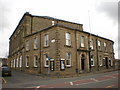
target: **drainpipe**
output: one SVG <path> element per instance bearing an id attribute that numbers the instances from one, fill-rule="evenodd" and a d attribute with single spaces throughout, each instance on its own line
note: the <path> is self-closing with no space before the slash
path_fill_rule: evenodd
<path id="1" fill-rule="evenodd" d="M 97 37 L 96 42 L 96 48 L 97 60 L 97 69 L 99 72 L 99 64 L 98 61 L 99 63 L 98 56 L 98 42 L 97 44 L 98 39 Z"/>
<path id="2" fill-rule="evenodd" d="M 89 35 L 88 43 L 89 55 L 89 70 L 91 73 L 91 56 L 90 51 L 91 53 L 90 42 L 90 37 Z"/>
<path id="3" fill-rule="evenodd" d="M 75 31 L 75 40 L 76 52 L 76 72 L 78 75 L 78 63 L 77 50 L 77 40 L 76 33 L 76 29 Z"/>

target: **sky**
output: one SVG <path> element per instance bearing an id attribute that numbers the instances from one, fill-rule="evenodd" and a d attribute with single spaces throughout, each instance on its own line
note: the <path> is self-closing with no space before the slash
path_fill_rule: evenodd
<path id="1" fill-rule="evenodd" d="M 119 0 L 0 0 L 0 57 L 6 57 L 10 54 L 8 54 L 9 50 L 9 37 L 10 37 L 17 26 L 22 17 L 25 12 L 28 12 L 33 15 L 44 16 L 48 16 L 52 17 L 69 21 L 78 23 L 83 24 L 83 30 L 112 40 L 114 41 L 114 46 L 115 58 L 120 58 L 118 54 L 118 51 L 120 51 L 120 47 L 118 50 L 118 4 Z M 120 41 L 119 44 L 120 46 Z"/>

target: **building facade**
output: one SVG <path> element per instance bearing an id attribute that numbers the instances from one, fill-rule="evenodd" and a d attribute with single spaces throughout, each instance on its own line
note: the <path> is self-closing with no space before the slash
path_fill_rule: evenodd
<path id="1" fill-rule="evenodd" d="M 113 46 L 114 42 L 111 40 L 83 31 L 83 25 L 81 24 L 71 22 L 53 18 L 52 17 L 42 16 L 38 16 L 32 15 L 27 12 L 23 16 L 18 25 L 13 33 L 10 38 L 9 47 L 9 63 L 10 67 L 17 70 L 21 70 L 26 72 L 35 73 L 57 75 L 73 75 L 82 73 L 91 72 L 108 69 L 114 68 L 115 66 L 114 55 L 114 51 Z"/>

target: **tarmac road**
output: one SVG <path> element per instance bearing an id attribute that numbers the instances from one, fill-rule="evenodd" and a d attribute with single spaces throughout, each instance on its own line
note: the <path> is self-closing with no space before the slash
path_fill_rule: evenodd
<path id="1" fill-rule="evenodd" d="M 84 75 L 78 77 L 64 78 L 60 78 L 44 77 L 44 78 L 40 76 L 28 74 L 20 71 L 14 71 L 13 69 L 12 74 L 12 76 L 10 77 L 4 77 L 4 80 L 7 82 L 2 85 L 3 88 L 116 88 L 120 87 L 120 83 L 118 83 L 118 79 L 120 76 L 120 74 L 116 71 L 109 72 L 96 74 L 86 75 L 82 76 Z"/>

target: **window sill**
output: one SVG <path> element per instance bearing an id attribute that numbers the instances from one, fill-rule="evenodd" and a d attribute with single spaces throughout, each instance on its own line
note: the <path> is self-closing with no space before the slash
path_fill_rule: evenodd
<path id="1" fill-rule="evenodd" d="M 34 66 L 33 68 L 38 68 L 38 66 Z"/>
<path id="2" fill-rule="evenodd" d="M 51 46 L 45 46 L 42 48 L 47 48 Z"/>
<path id="3" fill-rule="evenodd" d="M 29 68 L 29 66 L 26 66 L 26 68 Z"/>
<path id="4" fill-rule="evenodd" d="M 44 66 L 45 68 L 49 68 L 49 66 Z"/>
<path id="5" fill-rule="evenodd" d="M 73 67 L 70 65 L 66 65 L 67 68 Z"/>

